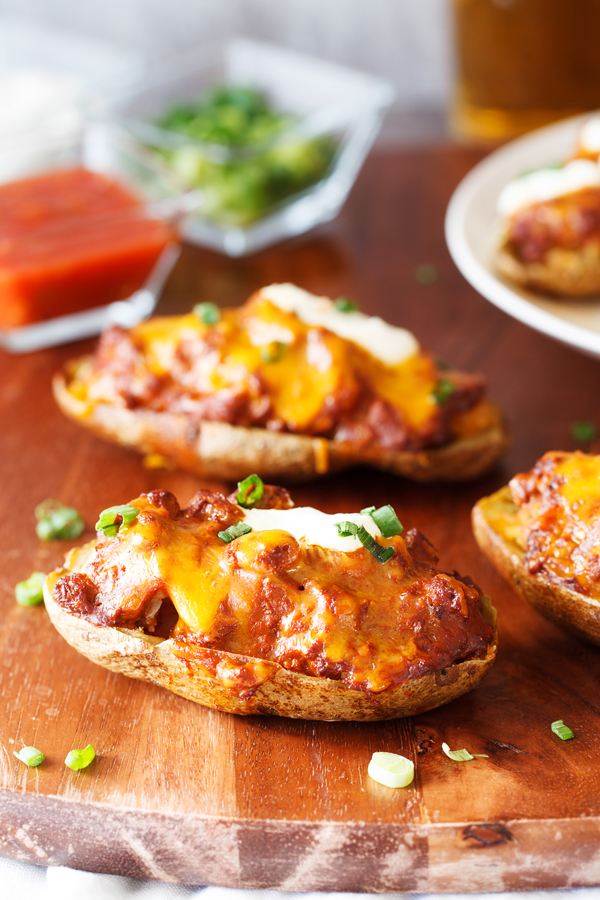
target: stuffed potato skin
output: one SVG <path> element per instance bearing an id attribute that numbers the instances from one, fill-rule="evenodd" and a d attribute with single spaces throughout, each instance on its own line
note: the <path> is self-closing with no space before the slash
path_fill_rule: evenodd
<path id="1" fill-rule="evenodd" d="M 493 423 L 488 427 L 472 435 L 458 438 L 443 446 L 415 451 L 390 451 L 375 447 L 358 450 L 349 445 L 323 438 L 234 425 L 209 420 L 193 426 L 185 415 L 141 409 L 129 409 L 104 403 L 89 404 L 77 397 L 71 388 L 72 383 L 89 367 L 89 356 L 71 362 L 53 378 L 53 390 L 56 401 L 64 414 L 109 441 L 118 443 L 143 454 L 159 454 L 176 466 L 202 477 L 237 481 L 253 470 L 269 481 L 300 482 L 365 464 L 420 482 L 475 480 L 491 470 L 509 447 L 509 434 L 499 410 L 493 407 Z"/>
<path id="2" fill-rule="evenodd" d="M 377 721 L 416 715 L 452 701 L 474 688 L 491 668 L 497 651 L 497 632 L 484 658 L 466 661 L 404 684 L 371 698 L 368 694 L 352 690 L 335 680 L 309 676 L 275 666 L 269 679 L 257 687 L 251 697 L 244 699 L 229 692 L 200 665 L 189 660 L 183 661 L 175 652 L 171 641 L 152 637 L 133 629 L 107 628 L 91 624 L 66 613 L 53 599 L 52 592 L 57 580 L 69 570 L 63 569 L 49 574 L 44 590 L 46 608 L 55 628 L 69 644 L 93 662 L 115 672 L 163 687 L 189 700 L 220 711 L 242 715 L 275 715 L 292 718 L 333 721 Z M 246 664 L 249 658 L 219 651 L 220 662 L 233 666 Z M 486 597 L 486 613 L 491 621 L 495 620 L 495 611 Z"/>
<path id="3" fill-rule="evenodd" d="M 510 280 L 527 288 L 567 297 L 583 297 L 600 292 L 600 189 L 588 189 L 518 209 L 505 223 L 496 262 L 498 271 Z"/>
<path id="4" fill-rule="evenodd" d="M 336 720 L 374 720 L 415 714 L 450 701 L 473 687 L 487 671 L 495 658 L 497 639 L 493 606 L 470 580 L 437 571 L 435 551 L 417 531 L 384 539 L 369 513 L 352 514 L 387 546 L 385 562 L 356 537 L 339 536 L 333 524 L 345 516 L 331 517 L 312 509 L 294 509 L 284 489 L 266 486 L 260 510 L 243 510 L 232 498 L 201 490 L 183 511 L 169 492 L 157 491 L 132 501 L 139 513 L 119 533 L 70 551 L 64 568 L 47 576 L 45 600 L 52 622 L 67 641 L 91 660 L 112 670 L 156 683 L 199 703 L 228 712 Z M 246 530 L 230 539 L 221 529 L 238 528 L 243 522 Z M 301 535 L 320 534 L 324 545 Z"/>
<path id="5" fill-rule="evenodd" d="M 542 574 L 531 574 L 524 563 L 525 551 L 512 536 L 517 522 L 518 507 L 512 500 L 510 488 L 506 486 L 490 496 L 482 498 L 475 506 L 472 513 L 472 522 L 474 534 L 479 546 L 495 567 L 511 585 L 517 594 L 527 601 L 546 618 L 564 628 L 585 640 L 600 646 L 600 601 L 572 589 L 565 584 L 550 580 Z"/>

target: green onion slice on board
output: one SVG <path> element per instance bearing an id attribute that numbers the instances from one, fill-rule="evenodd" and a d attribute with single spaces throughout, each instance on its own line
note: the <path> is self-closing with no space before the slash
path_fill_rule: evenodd
<path id="1" fill-rule="evenodd" d="M 368 775 L 377 782 L 391 788 L 399 788 L 409 786 L 414 779 L 414 763 L 405 757 L 394 753 L 386 752 L 374 752 L 368 767 Z"/>
<path id="2" fill-rule="evenodd" d="M 448 744 L 444 742 L 442 745 L 443 752 L 452 760 L 462 762 L 471 760 L 477 757 L 485 758 L 489 758 L 487 754 L 472 754 L 465 749 L 454 751 L 450 750 Z"/>
<path id="3" fill-rule="evenodd" d="M 574 738 L 574 733 L 569 727 L 564 724 L 563 720 L 557 720 L 551 723 L 551 728 L 552 732 L 558 736 L 561 740 L 565 741 Z"/>
<path id="4" fill-rule="evenodd" d="M 65 765 L 74 770 L 80 770 L 85 768 L 91 764 L 95 757 L 95 751 L 92 745 L 88 744 L 84 749 L 74 749 L 70 751 L 65 759 Z"/>
<path id="5" fill-rule="evenodd" d="M 34 747 L 28 746 L 29 747 L 24 747 L 19 751 L 13 751 L 15 757 L 16 757 L 30 767 L 38 767 L 44 760 L 46 756 Z"/>
<path id="6" fill-rule="evenodd" d="M 16 584 L 15 589 L 16 602 L 21 606 L 27 607 L 40 605 L 43 601 L 43 587 L 46 576 L 43 572 L 36 571 L 27 579 Z"/>

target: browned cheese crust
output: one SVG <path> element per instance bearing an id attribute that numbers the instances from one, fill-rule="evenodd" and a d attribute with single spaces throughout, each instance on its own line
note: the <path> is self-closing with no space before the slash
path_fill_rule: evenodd
<path id="1" fill-rule="evenodd" d="M 507 485 L 490 496 L 481 499 L 474 507 L 472 517 L 474 535 L 480 547 L 496 568 L 507 580 L 518 594 L 526 600 L 545 617 L 582 638 L 600 646 L 600 602 L 559 583 L 550 581 L 541 574 L 531 575 L 523 564 L 525 553 L 521 547 L 505 533 L 506 524 L 516 523 L 518 508 L 512 501 L 510 489 Z"/>
<path id="2" fill-rule="evenodd" d="M 495 611 L 488 598 L 467 578 L 438 571 L 435 548 L 415 529 L 404 532 L 398 522 L 390 538 L 374 537 L 372 542 L 385 550 L 385 559 L 355 536 L 348 551 L 311 543 L 286 528 L 318 512 L 295 510 L 286 489 L 266 484 L 252 513 L 238 504 L 236 492 L 229 497 L 200 490 L 184 510 L 169 491 L 155 491 L 131 501 L 129 522 L 68 554 L 63 568 L 48 575 L 44 589 L 45 604 L 54 626 L 71 645 L 93 661 L 113 671 L 155 683 L 196 702 L 228 712 L 333 720 L 374 720 L 413 715 L 449 702 L 474 687 L 489 669 L 496 655 Z M 334 520 L 320 524 L 335 530 Z"/>
<path id="3" fill-rule="evenodd" d="M 77 373 L 89 365 L 89 357 L 71 361 L 52 381 L 56 401 L 65 414 L 104 438 L 145 454 L 158 454 L 182 469 L 207 478 L 239 480 L 254 470 L 266 480 L 296 482 L 366 464 L 418 481 L 464 481 L 478 478 L 493 467 L 509 447 L 508 430 L 498 413 L 498 423 L 489 429 L 473 436 L 456 440 L 443 446 L 417 451 L 387 451 L 377 448 L 356 449 L 325 438 L 270 431 L 264 428 L 237 426 L 215 421 L 204 421 L 198 426 L 192 425 L 185 415 L 139 408 L 129 409 L 104 403 L 88 404 L 78 399 L 69 389 Z"/>
<path id="4" fill-rule="evenodd" d="M 53 600 L 52 591 L 58 579 L 72 570 L 62 569 L 49 574 L 44 589 L 46 608 L 54 626 L 69 644 L 93 662 L 120 674 L 150 682 L 198 703 L 221 711 L 245 715 L 276 715 L 294 718 L 336 721 L 344 720 L 373 721 L 404 717 L 424 712 L 454 700 L 475 687 L 491 667 L 497 651 L 497 630 L 485 658 L 469 660 L 411 681 L 372 697 L 360 691 L 352 690 L 335 680 L 308 676 L 288 670 L 274 663 L 272 676 L 257 688 L 250 698 L 242 699 L 228 691 L 199 665 L 190 660 L 182 661 L 172 650 L 172 642 L 148 635 L 138 630 L 97 626 L 67 612 Z M 215 650 L 219 659 L 229 664 L 244 665 L 249 658 Z M 495 622 L 495 610 L 487 597 L 486 616 Z"/>

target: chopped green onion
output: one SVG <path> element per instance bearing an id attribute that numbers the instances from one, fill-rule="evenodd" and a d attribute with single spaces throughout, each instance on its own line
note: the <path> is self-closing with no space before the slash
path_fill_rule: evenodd
<path id="1" fill-rule="evenodd" d="M 22 748 L 22 750 L 13 752 L 16 757 L 30 767 L 37 767 L 44 761 L 45 755 L 32 746 Z"/>
<path id="2" fill-rule="evenodd" d="M 434 283 L 437 279 L 437 269 L 431 264 L 426 263 L 418 266 L 415 270 L 414 276 L 417 283 L 423 286 L 428 286 Z"/>
<path id="3" fill-rule="evenodd" d="M 226 543 L 228 543 L 239 537 L 252 531 L 252 528 L 244 522 L 239 522 L 222 531 L 218 532 L 218 537 Z"/>
<path id="4" fill-rule="evenodd" d="M 334 304 L 338 311 L 345 313 L 355 312 L 359 310 L 359 306 L 347 297 L 343 296 L 335 300 Z"/>
<path id="5" fill-rule="evenodd" d="M 411 784 L 414 779 L 414 762 L 398 754 L 387 752 L 374 752 L 368 767 L 368 775 L 377 782 L 391 788 L 405 787 Z"/>
<path id="6" fill-rule="evenodd" d="M 447 401 L 456 391 L 456 387 L 453 382 L 445 378 L 441 378 L 437 382 L 433 391 L 433 396 L 438 405 L 441 405 Z"/>
<path id="7" fill-rule="evenodd" d="M 209 326 L 215 325 L 219 322 L 221 315 L 219 308 L 213 302 L 205 302 L 194 305 L 193 312 L 202 324 Z"/>
<path id="8" fill-rule="evenodd" d="M 442 745 L 443 752 L 451 759 L 455 761 L 460 761 L 462 762 L 471 760 L 477 757 L 485 758 L 489 758 L 487 754 L 472 754 L 465 749 L 454 751 L 450 750 L 448 744 L 444 742 Z"/>
<path id="9" fill-rule="evenodd" d="M 27 607 L 39 605 L 43 602 L 43 587 L 46 576 L 44 573 L 36 571 L 28 579 L 16 584 L 15 589 L 16 602 L 21 606 Z"/>
<path id="10" fill-rule="evenodd" d="M 36 534 L 41 540 L 66 539 L 75 539 L 84 531 L 84 521 L 76 509 L 64 505 L 58 501 L 51 499 L 47 499 L 35 507 L 35 515 L 37 519 Z"/>
<path id="11" fill-rule="evenodd" d="M 361 543 L 370 554 L 382 564 L 386 562 L 395 552 L 393 547 L 389 547 L 385 548 L 381 546 L 371 534 L 362 525 L 357 530 L 356 535 Z"/>
<path id="12" fill-rule="evenodd" d="M 355 536 L 370 554 L 382 564 L 386 562 L 395 552 L 394 547 L 382 547 L 364 526 L 359 526 L 355 523 L 346 520 L 334 523 L 340 537 Z"/>
<path id="13" fill-rule="evenodd" d="M 115 536 L 118 532 L 121 526 L 126 526 L 135 520 L 139 513 L 139 508 L 129 505 L 118 505 L 103 510 L 96 525 L 96 529 L 103 532 L 105 536 L 110 537 Z"/>
<path id="14" fill-rule="evenodd" d="M 284 343 L 279 341 L 273 341 L 260 348 L 260 355 L 263 362 L 270 363 L 278 361 L 283 355 L 288 346 Z"/>
<path id="15" fill-rule="evenodd" d="M 370 515 L 375 511 L 376 507 L 374 506 L 369 506 L 371 507 L 367 507 L 360 510 L 360 514 L 363 515 Z"/>
<path id="16" fill-rule="evenodd" d="M 565 741 L 574 738 L 574 733 L 568 726 L 564 725 L 563 720 L 557 720 L 551 723 L 551 728 L 552 732 L 558 736 L 561 740 Z"/>
<path id="17" fill-rule="evenodd" d="M 358 525 L 349 521 L 345 520 L 343 521 L 334 523 L 336 529 L 340 537 L 355 536 L 357 535 Z"/>
<path id="18" fill-rule="evenodd" d="M 378 509 L 372 511 L 370 514 L 382 533 L 383 537 L 388 538 L 402 533 L 404 529 L 397 517 L 395 512 L 392 506 L 388 504 Z"/>
<path id="19" fill-rule="evenodd" d="M 70 750 L 65 759 L 65 765 L 74 770 L 84 769 L 91 764 L 95 757 L 95 751 L 92 745 L 88 744 L 86 748 Z"/>
<path id="20" fill-rule="evenodd" d="M 577 441 L 583 443 L 591 442 L 597 435 L 598 430 L 596 425 L 592 421 L 584 420 L 573 423 L 570 430 L 571 436 Z"/>
<path id="21" fill-rule="evenodd" d="M 258 505 L 264 494 L 264 484 L 261 478 L 256 473 L 249 476 L 238 484 L 238 491 L 236 497 L 238 504 L 244 508 L 248 509 Z"/>

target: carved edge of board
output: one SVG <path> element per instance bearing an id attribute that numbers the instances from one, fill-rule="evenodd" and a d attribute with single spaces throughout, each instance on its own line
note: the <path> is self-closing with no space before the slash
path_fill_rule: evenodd
<path id="1" fill-rule="evenodd" d="M 401 892 L 467 892 L 581 887 L 600 884 L 600 818 L 539 820 L 469 824 L 433 824 L 416 827 L 354 823 L 253 820 L 244 822 L 231 819 L 166 815 L 124 809 L 116 810 L 95 804 L 82 805 L 50 797 L 17 797 L 5 791 L 0 793 L 0 855 L 39 865 L 64 865 L 86 870 L 168 882 L 296 891 Z"/>

